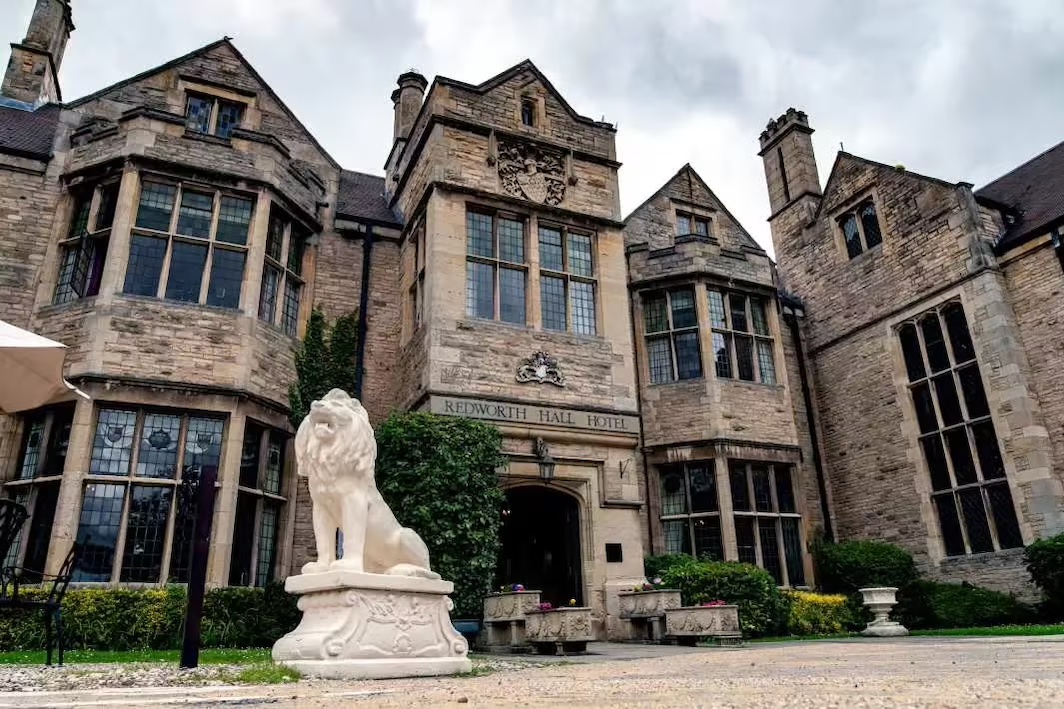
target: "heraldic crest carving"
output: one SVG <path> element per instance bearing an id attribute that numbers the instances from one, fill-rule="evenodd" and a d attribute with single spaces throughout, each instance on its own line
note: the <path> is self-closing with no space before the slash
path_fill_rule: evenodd
<path id="1" fill-rule="evenodd" d="M 563 201 L 565 189 L 565 179 L 564 158 L 560 153 L 528 143 L 512 141 L 499 140 L 498 169 L 501 183 L 505 191 L 512 195 L 551 206 L 556 206 Z"/>
<path id="2" fill-rule="evenodd" d="M 560 387 L 565 387 L 565 380 L 558 368 L 557 360 L 545 352 L 541 351 L 535 353 L 530 357 L 523 360 L 517 371 L 516 380 L 522 383 L 543 383 L 548 382 Z"/>

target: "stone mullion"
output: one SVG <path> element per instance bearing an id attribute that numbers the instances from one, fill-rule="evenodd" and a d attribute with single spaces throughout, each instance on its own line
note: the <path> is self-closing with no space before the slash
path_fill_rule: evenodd
<path id="1" fill-rule="evenodd" d="M 732 561 L 738 561 L 737 539 L 733 506 L 727 460 L 724 456 L 720 455 L 719 451 L 714 456 L 714 470 L 718 495 L 718 506 L 721 523 L 722 546 L 725 560 Z"/>
<path id="2" fill-rule="evenodd" d="M 108 251 L 100 284 L 99 295 L 100 302 L 108 302 L 113 298 L 114 294 L 121 291 L 127 268 L 131 242 L 131 229 L 135 219 L 135 213 L 139 199 L 139 171 L 131 164 L 127 163 L 121 177 L 114 215 L 108 243 Z"/>
<path id="3" fill-rule="evenodd" d="M 238 531 L 234 529 L 238 492 L 239 476 L 243 437 L 246 421 L 246 414 L 238 409 L 231 412 L 225 430 L 225 437 L 216 485 L 217 493 L 208 563 L 207 584 L 212 585 L 227 585 L 233 538 Z"/>
<path id="4" fill-rule="evenodd" d="M 56 509 L 45 571 L 52 574 L 57 573 L 77 535 L 80 518 L 83 484 L 90 461 L 93 438 L 94 408 L 93 403 L 79 397 L 76 403 L 68 446 L 68 452 L 56 504 Z"/>
<path id="5" fill-rule="evenodd" d="M 271 201 L 267 188 L 261 188 L 258 193 L 252 219 L 249 225 L 247 256 L 245 266 L 246 272 L 241 299 L 242 303 L 241 310 L 249 318 L 258 318 L 259 293 L 262 286 Z"/>

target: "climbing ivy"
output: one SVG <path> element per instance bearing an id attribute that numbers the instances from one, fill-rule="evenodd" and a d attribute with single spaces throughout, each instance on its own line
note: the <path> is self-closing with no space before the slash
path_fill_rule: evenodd
<path id="1" fill-rule="evenodd" d="M 432 568 L 454 584 L 455 617 L 479 617 L 484 596 L 491 591 L 500 544 L 499 533 L 503 496 L 495 471 L 508 462 L 501 452 L 501 435 L 495 427 L 475 420 L 424 413 L 397 413 L 381 424 L 376 432 L 378 451 L 376 478 L 378 488 L 401 524 L 416 530 L 428 546 Z"/>
<path id="2" fill-rule="evenodd" d="M 297 379 L 289 388 L 290 422 L 297 428 L 309 411 L 311 402 L 320 398 L 332 388 L 341 388 L 353 396 L 357 388 L 358 374 L 355 361 L 358 339 L 358 316 L 356 312 L 339 317 L 331 326 L 321 309 L 317 306 L 312 310 L 301 346 L 295 353 L 295 364 Z"/>

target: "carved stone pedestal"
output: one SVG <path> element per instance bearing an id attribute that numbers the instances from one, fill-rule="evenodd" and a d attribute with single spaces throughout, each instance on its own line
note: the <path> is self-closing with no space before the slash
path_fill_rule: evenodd
<path id="1" fill-rule="evenodd" d="M 585 652 L 587 643 L 595 639 L 593 631 L 593 613 L 591 607 L 569 607 L 543 611 L 536 610 L 526 614 L 525 639 L 536 648 L 537 654 L 554 655 L 561 648 L 562 652 L 568 654 Z"/>
<path id="2" fill-rule="evenodd" d="M 620 617 L 626 628 L 625 639 L 634 641 L 661 642 L 663 638 L 663 626 L 667 609 L 681 607 L 681 591 L 672 589 L 655 589 L 657 590 L 623 592 L 619 594 L 620 606 Z"/>
<path id="3" fill-rule="evenodd" d="M 485 642 L 489 649 L 519 652 L 530 650 L 525 641 L 525 614 L 537 608 L 540 602 L 540 590 L 527 590 L 522 591 L 491 594 L 484 599 L 483 613 L 486 632 Z"/>
<path id="4" fill-rule="evenodd" d="M 453 674 L 471 671 L 467 642 L 452 626 L 449 613 L 453 605 L 448 596 L 453 590 L 452 582 L 410 577 L 335 570 L 321 573 L 290 576 L 285 583 L 286 591 L 300 596 L 298 606 L 304 615 L 298 627 L 277 641 L 272 650 L 273 659 L 308 676 L 353 679 L 390 678 Z"/>

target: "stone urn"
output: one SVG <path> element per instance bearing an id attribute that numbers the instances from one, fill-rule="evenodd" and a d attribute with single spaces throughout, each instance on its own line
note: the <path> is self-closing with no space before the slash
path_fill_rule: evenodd
<path id="1" fill-rule="evenodd" d="M 560 646 L 564 653 L 578 653 L 586 651 L 587 643 L 594 640 L 593 613 L 591 607 L 566 607 L 547 610 L 533 610 L 525 615 L 525 639 L 534 646 L 539 654 L 554 655 Z"/>
<path id="2" fill-rule="evenodd" d="M 859 589 L 863 597 L 863 604 L 874 614 L 874 619 L 867 626 L 861 635 L 879 637 L 892 637 L 908 635 L 908 630 L 899 623 L 889 620 L 890 611 L 897 603 L 897 587 L 871 587 Z"/>

